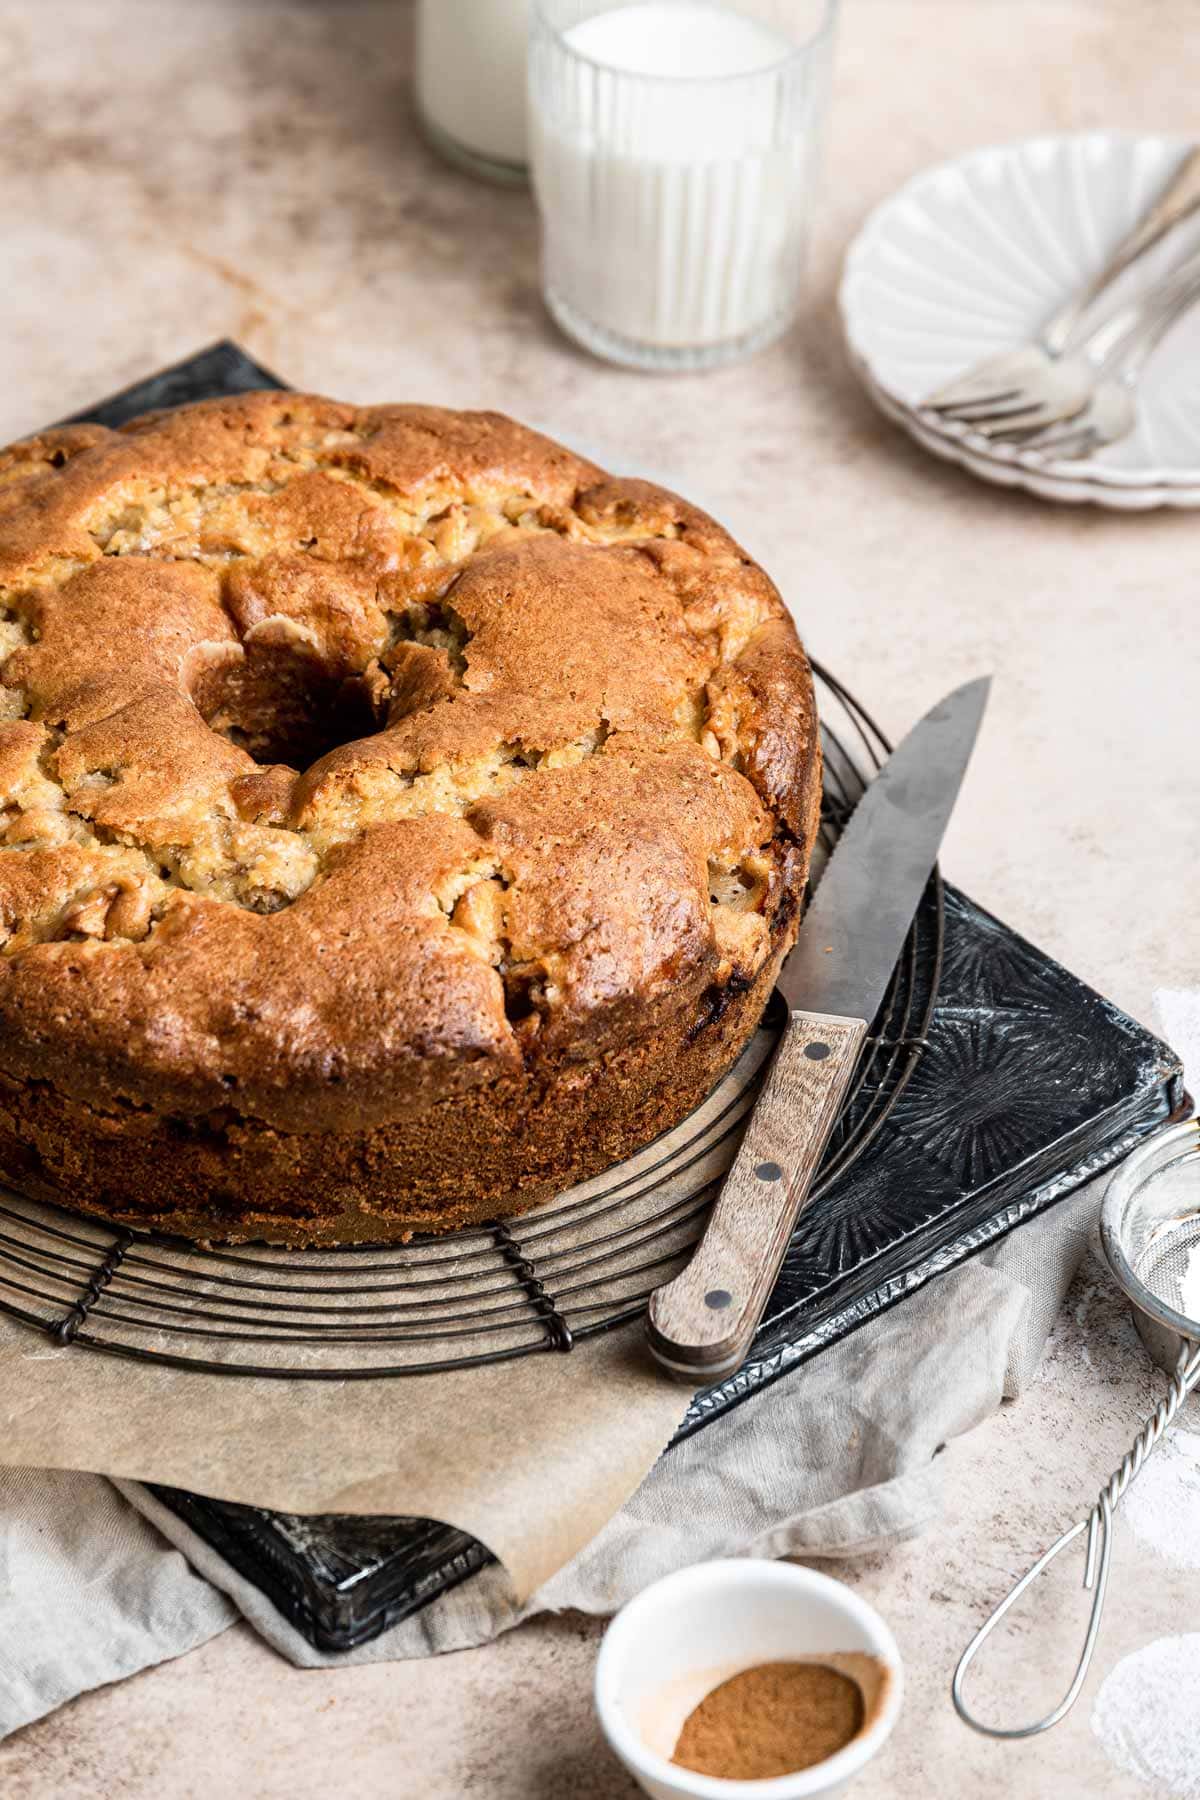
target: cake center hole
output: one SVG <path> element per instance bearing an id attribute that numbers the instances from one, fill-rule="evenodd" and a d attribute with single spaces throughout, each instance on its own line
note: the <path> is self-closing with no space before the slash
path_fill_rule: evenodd
<path id="1" fill-rule="evenodd" d="M 223 735 L 262 764 L 284 763 L 301 772 L 337 746 L 377 732 L 384 721 L 367 682 L 359 675 L 346 675 L 303 647 L 261 646 L 250 644 L 242 661 L 211 673 L 194 697 L 210 728 Z"/>

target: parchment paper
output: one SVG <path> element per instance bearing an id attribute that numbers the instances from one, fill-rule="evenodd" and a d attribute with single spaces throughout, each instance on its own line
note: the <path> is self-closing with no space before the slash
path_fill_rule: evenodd
<path id="1" fill-rule="evenodd" d="M 504 1565 L 520 1602 L 590 1540 L 637 1487 L 682 1419 L 690 1393 L 655 1373 L 635 1325 L 590 1342 L 569 1356 L 550 1354 L 444 1375 L 316 1384 L 195 1374 L 46 1344 L 31 1330 L 0 1316 L 0 1460 L 9 1465 L 82 1470 L 181 1487 L 203 1494 L 295 1513 L 411 1514 L 452 1523 L 484 1542 Z"/>
<path id="2" fill-rule="evenodd" d="M 664 1376 L 645 1351 L 640 1320 L 577 1344 L 569 1354 L 550 1350 L 476 1368 L 421 1375 L 318 1381 L 185 1370 L 54 1342 L 46 1332 L 0 1313 L 0 1464 L 89 1471 L 289 1512 L 413 1515 L 445 1521 L 481 1540 L 503 1564 L 519 1604 L 590 1541 L 638 1487 L 682 1419 L 693 1390 Z M 621 1220 L 658 1219 L 675 1195 L 688 1197 L 724 1172 L 736 1148 L 774 1032 L 763 1026 L 723 1083 L 685 1124 L 620 1167 L 637 1199 L 622 1202 Z M 113 1239 L 104 1227 L 11 1196 L 0 1249 L 0 1299 L 36 1312 L 48 1325 L 63 1315 Z M 584 1245 L 595 1232 L 587 1199 L 613 1180 L 612 1171 L 512 1226 L 531 1238 L 559 1208 L 568 1218 L 554 1242 Z M 186 1272 L 183 1301 L 203 1326 L 228 1302 L 228 1289 L 207 1285 L 192 1253 L 153 1245 L 155 1265 Z M 88 1326 L 120 1338 L 119 1312 L 138 1291 L 131 1253 L 88 1316 Z M 474 1293 L 479 1237 L 455 1254 L 451 1239 L 439 1283 L 457 1308 Z M 188 1346 L 221 1361 L 316 1358 L 328 1353 L 293 1344 L 278 1352 L 216 1339 Z M 60 1269 L 64 1225 L 83 1278 L 32 1274 L 11 1259 L 14 1234 L 26 1259 Z M 683 1247 L 695 1231 L 693 1204 L 673 1228 L 654 1224 L 653 1250 Z M 363 1351 L 337 1346 L 339 1362 L 369 1368 L 402 1356 L 402 1345 Z M 124 1334 L 144 1351 L 178 1349 L 180 1340 L 140 1327 Z M 620 1266 L 649 1256 L 636 1231 L 618 1255 L 613 1281 L 630 1280 Z M 375 1252 L 355 1252 L 355 1283 L 373 1277 Z M 20 1284 L 42 1292 L 58 1280 L 62 1294 L 39 1306 Z M 379 1252 L 379 1280 L 405 1251 Z M 428 1359 L 431 1345 L 418 1342 L 410 1354 Z"/>

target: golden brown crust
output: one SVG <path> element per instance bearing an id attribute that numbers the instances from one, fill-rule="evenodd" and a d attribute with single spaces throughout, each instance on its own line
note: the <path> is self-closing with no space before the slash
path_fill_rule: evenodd
<path id="1" fill-rule="evenodd" d="M 63 1191 L 78 1204 L 207 1235 L 277 1234 L 309 1241 L 458 1223 L 539 1197 L 681 1117 L 752 1028 L 766 975 L 790 942 L 819 806 L 819 755 L 809 667 L 774 587 L 716 523 L 663 490 L 610 476 L 509 419 L 420 407 L 355 408 L 301 395 L 256 394 L 153 416 L 116 433 L 71 427 L 0 455 L 0 1062 L 8 1097 L 0 1131 L 0 1174 Z M 590 1143 L 552 1123 L 567 1094 L 585 1111 Z M 167 1207 L 157 1167 L 166 1162 L 185 1204 Z"/>
<path id="2" fill-rule="evenodd" d="M 43 1083 L 14 1081 L 0 1073 L 0 1166 L 14 1185 L 38 1198 L 63 1201 L 121 1224 L 216 1241 L 258 1240 L 299 1245 L 395 1241 L 417 1231 L 440 1231 L 526 1211 L 574 1182 L 599 1173 L 676 1124 L 704 1099 L 737 1057 L 762 1014 L 780 959 L 773 955 L 748 990 L 713 990 L 690 1036 L 669 1043 L 633 1039 L 607 1057 L 503 1075 L 475 1092 L 468 1104 L 454 1096 L 436 1102 L 420 1115 L 361 1132 L 283 1133 L 228 1108 L 196 1118 L 126 1108 L 119 1116 L 90 1108 Z"/>

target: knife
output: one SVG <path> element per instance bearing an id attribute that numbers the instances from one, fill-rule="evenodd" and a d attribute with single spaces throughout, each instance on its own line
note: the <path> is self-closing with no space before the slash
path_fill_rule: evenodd
<path id="1" fill-rule="evenodd" d="M 864 1039 L 883 999 L 931 872 L 974 745 L 989 691 L 990 677 L 961 686 L 932 708 L 894 751 L 862 796 L 827 865 L 777 985 L 789 1009 L 788 1021 L 751 1118 L 698 1245 L 684 1271 L 652 1293 L 646 1333 L 653 1356 L 672 1373 L 696 1383 L 729 1374 L 745 1359 L 856 1065 Z"/>

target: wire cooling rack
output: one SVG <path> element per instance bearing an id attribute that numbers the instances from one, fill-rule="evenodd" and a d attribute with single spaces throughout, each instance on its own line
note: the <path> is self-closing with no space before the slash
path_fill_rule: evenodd
<path id="1" fill-rule="evenodd" d="M 525 1217 L 398 1245 L 305 1252 L 264 1246 L 206 1247 L 158 1235 L 137 1234 L 22 1197 L 0 1194 L 0 1309 L 64 1344 L 231 1375 L 337 1379 L 424 1374 L 544 1352 L 561 1352 L 639 1315 L 653 1290 L 683 1265 L 732 1157 L 783 1022 L 783 1005 L 776 994 L 753 1040 L 724 1081 L 687 1120 L 636 1155 Z M 934 873 L 851 1084 L 809 1206 L 860 1158 L 894 1107 L 920 1058 L 938 986 L 944 927 L 942 888 Z M 832 675 L 818 667 L 826 769 L 822 824 L 814 879 L 889 745 L 867 712 Z"/>

